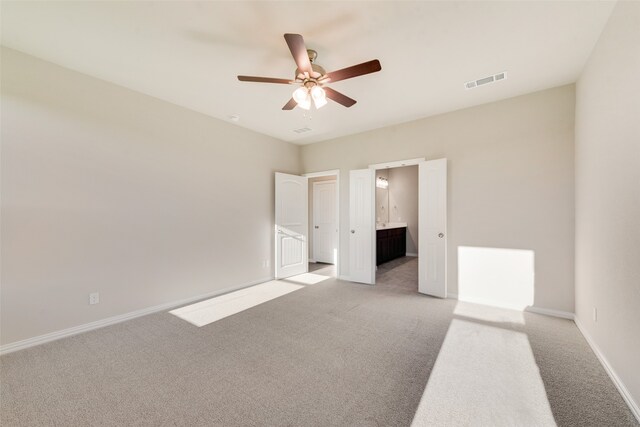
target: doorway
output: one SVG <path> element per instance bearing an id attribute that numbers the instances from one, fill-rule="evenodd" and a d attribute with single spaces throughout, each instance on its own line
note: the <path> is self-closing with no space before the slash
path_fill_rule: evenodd
<path id="1" fill-rule="evenodd" d="M 309 251 L 309 272 L 334 277 L 338 276 L 339 248 L 339 174 L 337 170 L 305 174 L 308 179 L 309 185 L 308 189 L 309 193 L 309 239 L 308 243 Z"/>
<path id="2" fill-rule="evenodd" d="M 340 270 L 339 260 L 340 248 L 339 234 L 340 230 L 339 199 L 340 174 L 338 169 L 321 172 L 309 173 L 302 176 L 275 172 L 275 224 L 274 271 L 275 279 L 282 279 L 311 272 L 311 276 L 323 276 L 338 277 Z M 328 240 L 321 248 L 322 264 L 313 259 L 313 234 L 310 230 L 315 230 L 314 225 L 318 225 L 318 230 L 333 230 L 334 237 L 330 232 L 326 236 L 318 233 L 316 238 Z M 328 182 L 333 181 L 333 186 L 319 187 L 317 194 L 320 196 L 317 203 L 325 206 L 322 215 L 317 215 L 318 222 L 313 215 L 313 182 Z"/>
<path id="3" fill-rule="evenodd" d="M 418 165 L 418 213 L 420 220 L 418 239 L 423 256 L 418 259 L 418 292 L 442 298 L 447 298 L 446 248 L 447 244 L 446 228 L 447 210 L 447 158 L 427 161 L 423 158 L 370 165 L 368 169 L 350 170 L 349 183 L 349 272 L 351 281 L 374 285 L 376 281 L 376 211 L 375 200 L 376 170 L 414 165 Z"/>
<path id="4" fill-rule="evenodd" d="M 376 170 L 375 175 L 376 188 L 375 193 L 376 203 L 376 285 L 384 288 L 412 292 L 418 292 L 419 222 L 418 190 L 419 180 L 418 164 L 396 167 L 390 167 Z"/>

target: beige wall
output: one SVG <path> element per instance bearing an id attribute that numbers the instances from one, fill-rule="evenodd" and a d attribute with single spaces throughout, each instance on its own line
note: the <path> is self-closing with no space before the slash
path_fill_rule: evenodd
<path id="1" fill-rule="evenodd" d="M 640 403 L 640 267 L 640 97 L 638 87 L 640 72 L 640 2 L 618 2 L 577 84 L 576 121 L 576 320 L 593 340 L 634 399 L 637 407 Z M 592 309 L 597 308 L 597 322 L 593 320 Z"/>
<path id="2" fill-rule="evenodd" d="M 448 262 L 449 292 L 457 293 L 457 250 L 459 246 L 526 249 L 535 251 L 535 307 L 574 312 L 574 288 L 573 283 L 574 211 L 573 197 L 574 85 L 568 85 L 515 98 L 302 147 L 302 164 L 305 172 L 341 169 L 341 222 L 348 225 L 349 170 L 364 168 L 371 164 L 421 157 L 429 159 L 448 157 Z M 348 275 L 349 244 L 348 227 L 341 227 L 341 275 Z"/>
<path id="3" fill-rule="evenodd" d="M 262 261 L 272 257 L 274 171 L 298 173 L 300 148 L 34 58 L 2 48 L 2 183 L 2 237 L 1 342 L 5 344 L 124 313 L 272 277 L 271 268 L 262 268 Z M 100 304 L 88 306 L 88 293 L 100 292 Z"/>
<path id="4" fill-rule="evenodd" d="M 389 175 L 389 222 L 407 222 L 406 251 L 409 254 L 418 254 L 418 166 L 405 166 L 407 167 L 393 168 L 388 169 Z"/>

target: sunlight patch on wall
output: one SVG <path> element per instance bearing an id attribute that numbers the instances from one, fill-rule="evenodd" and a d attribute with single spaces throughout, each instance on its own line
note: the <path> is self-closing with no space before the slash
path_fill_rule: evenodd
<path id="1" fill-rule="evenodd" d="M 460 246 L 458 250 L 458 300 L 521 310 L 534 304 L 534 252 L 530 250 L 476 247 L 466 247 Z"/>

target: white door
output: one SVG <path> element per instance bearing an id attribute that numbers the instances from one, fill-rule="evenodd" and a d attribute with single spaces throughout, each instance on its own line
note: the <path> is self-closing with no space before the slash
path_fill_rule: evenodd
<path id="1" fill-rule="evenodd" d="M 442 159 L 419 162 L 419 292 L 446 299 L 447 293 L 446 260 L 447 236 L 446 231 L 447 205 L 447 159 Z"/>
<path id="2" fill-rule="evenodd" d="M 308 234 L 308 178 L 280 173 L 275 173 L 275 277 L 279 279 L 308 272 L 307 238 Z"/>
<path id="3" fill-rule="evenodd" d="M 336 264 L 338 231 L 337 224 L 336 199 L 336 181 L 321 181 L 313 183 L 313 258 L 318 262 Z"/>
<path id="4" fill-rule="evenodd" d="M 375 207 L 375 188 L 374 184 L 375 170 L 370 169 L 350 171 L 350 188 L 349 197 L 350 201 L 349 256 L 349 277 L 351 281 L 369 284 L 375 284 L 375 221 L 374 217 Z"/>

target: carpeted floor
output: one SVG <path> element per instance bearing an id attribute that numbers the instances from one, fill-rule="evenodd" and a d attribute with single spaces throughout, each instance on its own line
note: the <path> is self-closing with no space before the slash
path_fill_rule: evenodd
<path id="1" fill-rule="evenodd" d="M 573 322 L 529 313 L 514 312 L 427 297 L 391 284 L 374 286 L 360 285 L 331 278 L 199 328 L 166 312 L 159 313 L 3 356 L 0 360 L 0 425 L 5 426 L 138 426 L 182 425 L 187 426 L 338 426 L 489 425 L 634 426 L 635 420 Z"/>

